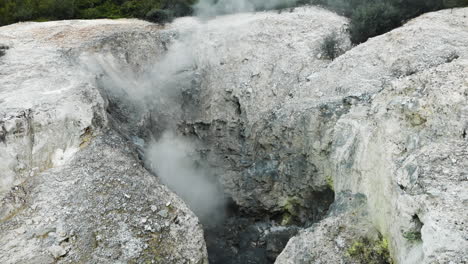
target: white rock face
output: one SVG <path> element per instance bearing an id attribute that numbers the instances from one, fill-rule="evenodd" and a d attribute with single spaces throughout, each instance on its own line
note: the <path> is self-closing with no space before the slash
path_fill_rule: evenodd
<path id="1" fill-rule="evenodd" d="M 307 100 L 296 101 L 292 100 L 283 109 L 291 109 L 285 114 L 302 109 L 301 115 L 307 118 L 311 114 L 306 109 L 320 103 L 330 106 L 337 104 L 349 108 L 333 125 L 325 137 L 309 136 L 319 141 L 321 146 L 330 146 L 328 160 L 326 164 L 332 177 L 337 199 L 343 191 L 364 194 L 367 198 L 370 221 L 389 242 L 392 255 L 397 263 L 462 263 L 467 261 L 466 251 L 468 247 L 466 202 L 468 198 L 467 170 L 466 157 L 468 119 L 466 105 L 468 101 L 468 33 L 466 29 L 468 8 L 426 14 L 389 33 L 375 38 L 353 49 L 335 61 L 325 70 L 310 77 L 310 84 L 297 87 L 294 93 Z M 336 224 L 340 224 L 335 220 L 323 220 L 332 222 L 327 225 L 319 224 L 291 241 L 275 263 L 327 262 L 321 255 L 338 244 L 315 244 Z M 300 252 L 309 252 L 305 258 Z M 357 226 L 350 223 L 344 226 Z"/>
<path id="2" fill-rule="evenodd" d="M 467 68 L 468 38 L 466 28 L 467 9 L 448 10 L 427 14 L 409 22 L 403 27 L 359 45 L 332 62 L 318 59 L 319 45 L 326 35 L 345 26 L 347 21 L 322 10 L 311 8 L 281 15 L 263 14 L 252 20 L 248 15 L 242 18 L 250 25 L 247 30 L 238 16 L 222 18 L 218 22 L 229 21 L 229 30 L 216 30 L 217 20 L 211 22 L 213 31 L 197 39 L 192 48 L 198 56 L 197 86 L 185 88 L 185 103 L 179 126 L 185 133 L 201 140 L 214 165 L 225 169 L 221 176 L 222 183 L 238 204 L 248 209 L 290 214 L 302 221 L 315 220 L 323 214 L 328 202 L 327 195 L 331 184 L 337 200 L 345 193 L 365 195 L 368 212 L 365 218 L 339 224 L 354 231 L 343 231 L 341 238 L 326 233 L 331 222 L 340 221 L 340 217 L 325 220 L 316 233 L 312 229 L 292 241 L 276 262 L 281 263 L 314 262 L 314 256 L 333 251 L 334 243 L 327 245 L 317 241 L 315 249 L 309 241 L 327 237 L 339 241 L 338 261 L 360 261 L 346 256 L 350 246 L 361 237 L 385 240 L 396 263 L 466 262 L 464 251 L 467 247 L 466 211 L 463 207 L 467 197 L 465 153 L 467 122 Z M 367 231 L 359 232 L 357 225 L 363 225 Z M 212 51 L 210 60 L 206 59 L 206 50 Z M 287 35 L 292 32 L 291 38 L 274 37 Z M 303 253 L 308 250 L 310 254 L 304 258 Z M 258 25 L 266 25 L 260 31 Z"/>
<path id="3" fill-rule="evenodd" d="M 104 103 L 96 89 L 92 85 L 92 76 L 87 75 L 73 64 L 73 53 L 93 49 L 106 50 L 106 39 L 125 34 L 137 34 L 128 31 L 135 24 L 142 29 L 154 27 L 141 22 L 129 21 L 124 22 L 108 21 L 98 23 L 91 21 L 73 22 L 24 23 L 3 27 L 0 33 L 0 42 L 11 47 L 1 61 L 2 72 L 0 98 L 2 141 L 0 152 L 4 161 L 0 164 L 3 174 L 0 178 L 3 190 L 21 182 L 26 177 L 63 163 L 77 151 L 84 138 L 91 135 L 93 122 L 101 122 L 101 126 L 105 125 L 106 119 L 103 110 Z"/>
<path id="4" fill-rule="evenodd" d="M 299 137 L 297 142 L 283 145 L 283 141 L 293 140 L 295 136 L 283 130 L 271 131 L 272 126 L 284 127 L 285 123 L 277 122 L 276 111 L 282 107 L 283 102 L 292 96 L 293 88 L 301 83 L 307 83 L 307 77 L 326 68 L 332 61 L 318 58 L 324 38 L 335 32 L 341 40 L 343 49 L 349 48 L 350 44 L 346 31 L 347 19 L 322 9 L 310 7 L 311 8 L 298 8 L 293 12 L 248 14 L 223 17 L 209 22 L 203 28 L 209 30 L 200 32 L 195 38 L 194 45 L 198 70 L 194 73 L 198 81 L 197 85 L 185 89 L 184 105 L 182 111 L 180 126 L 186 135 L 200 139 L 204 144 L 203 152 L 207 152 L 214 167 L 222 167 L 221 182 L 238 204 L 253 211 L 258 210 L 283 211 L 286 204 L 293 200 L 300 200 L 302 205 L 309 213 L 308 217 L 314 217 L 321 214 L 314 211 L 312 204 L 302 203 L 325 189 L 327 184 L 314 176 L 316 167 L 306 153 L 298 148 L 304 145 L 304 137 Z"/>
<path id="5" fill-rule="evenodd" d="M 0 28 L 0 42 L 10 47 L 0 61 L 0 213 L 0 263 L 144 263 L 207 263 L 207 255 L 201 227 L 196 217 L 178 197 L 161 184 L 143 168 L 133 149 L 121 136 L 110 130 L 106 111 L 107 103 L 98 90 L 94 75 L 84 70 L 82 66 L 77 64 L 81 53 L 111 53 L 120 55 L 129 64 L 144 60 L 162 51 L 158 26 L 135 20 L 100 20 L 96 21 L 66 21 L 42 23 L 22 23 Z M 139 49 L 131 49 L 134 44 L 139 44 Z"/>

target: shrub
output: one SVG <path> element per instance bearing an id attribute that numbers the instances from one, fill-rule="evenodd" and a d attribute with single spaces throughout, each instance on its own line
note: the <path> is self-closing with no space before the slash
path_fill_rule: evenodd
<path id="1" fill-rule="evenodd" d="M 160 23 L 171 21 L 173 17 L 186 16 L 192 14 L 192 5 L 198 0 L 0 0 L 0 26 L 22 21 L 33 20 L 50 20 L 80 18 L 109 18 L 132 17 L 141 18 Z M 275 6 L 271 8 L 282 8 L 308 4 L 321 5 L 347 17 L 351 18 L 350 29 L 353 42 L 357 44 L 365 41 L 369 38 L 386 32 L 400 25 L 406 21 L 423 13 L 448 8 L 468 6 L 468 0 L 300 0 L 296 1 L 283 1 L 284 5 Z"/>
<path id="2" fill-rule="evenodd" d="M 165 9 L 170 10 L 173 12 L 173 16 L 176 17 L 188 16 L 192 14 L 193 13 L 193 9 L 191 5 L 193 3 L 184 1 L 178 0 L 180 1 L 171 0 L 173 1 L 167 1 L 164 6 Z"/>
<path id="3" fill-rule="evenodd" d="M 365 41 L 369 38 L 375 36 L 385 33 L 401 25 L 402 21 L 399 11 L 392 5 L 383 1 L 377 0 L 376 1 L 372 1 L 358 7 L 353 11 L 349 28 L 352 42 L 355 43 L 360 43 Z"/>
<path id="4" fill-rule="evenodd" d="M 464 7 L 468 6 L 468 1 L 466 0 L 442 0 L 443 7 L 441 8 L 451 8 L 460 7 Z"/>
<path id="5" fill-rule="evenodd" d="M 373 241 L 366 238 L 361 238 L 355 241 L 347 250 L 348 256 L 354 259 L 359 263 L 374 264 L 389 264 L 393 263 L 392 259 L 390 256 L 387 240 L 379 236 L 379 240 Z"/>
<path id="6" fill-rule="evenodd" d="M 387 32 L 402 25 L 406 21 L 427 12 L 440 10 L 445 8 L 462 7 L 468 6 L 468 0 L 308 0 L 309 3 L 323 6 L 339 14 L 350 18 L 350 31 L 352 42 L 358 44 L 363 42 L 370 38 Z"/>
<path id="7" fill-rule="evenodd" d="M 155 9 L 153 9 L 146 14 L 145 19 L 148 21 L 160 24 L 164 24 L 172 21 L 174 17 L 171 11 L 167 10 Z"/>
<path id="8" fill-rule="evenodd" d="M 4 45 L 1 45 L 0 43 L 0 57 L 4 56 L 6 54 L 6 50 L 10 48 L 9 47 Z"/>
<path id="9" fill-rule="evenodd" d="M 145 17 L 148 13 L 149 12 L 154 9 L 163 9 L 163 4 L 161 0 L 128 0 L 130 1 L 125 1 L 121 6 L 121 10 L 124 15 L 129 17 L 133 17 L 140 18 L 144 19 Z"/>
<path id="10" fill-rule="evenodd" d="M 122 14 L 121 9 L 122 8 L 118 5 L 109 1 L 106 1 L 100 5 L 93 7 L 86 8 L 79 11 L 79 15 L 77 15 L 81 18 L 89 19 L 104 18 L 117 18 L 126 17 Z"/>
<path id="11" fill-rule="evenodd" d="M 51 6 L 50 10 L 46 12 L 49 15 L 46 17 L 50 17 L 56 19 L 68 19 L 73 18 L 75 13 L 76 9 L 74 5 L 74 0 L 53 0 Z"/>
<path id="12" fill-rule="evenodd" d="M 403 237 L 409 241 L 421 241 L 421 232 L 419 231 L 408 231 L 403 233 Z"/>
<path id="13" fill-rule="evenodd" d="M 344 52 L 341 48 L 340 41 L 336 32 L 334 32 L 325 37 L 320 47 L 321 52 L 324 57 L 328 59 L 333 60 L 339 56 Z"/>
<path id="14" fill-rule="evenodd" d="M 334 191 L 334 181 L 332 177 L 333 176 L 326 176 L 325 179 L 326 182 L 328 187 L 333 191 Z"/>

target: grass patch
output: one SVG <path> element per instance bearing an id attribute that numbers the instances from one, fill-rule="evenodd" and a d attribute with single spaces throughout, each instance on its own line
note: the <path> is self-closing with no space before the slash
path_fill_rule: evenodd
<path id="1" fill-rule="evenodd" d="M 389 250 L 388 240 L 381 237 L 379 239 L 374 241 L 367 238 L 361 238 L 353 242 L 347 250 L 347 255 L 359 263 L 374 264 L 392 264 L 393 262 L 390 255 Z"/>
<path id="2" fill-rule="evenodd" d="M 325 180 L 329 188 L 333 191 L 334 191 L 334 182 L 332 177 L 331 176 L 327 176 L 326 175 Z"/>

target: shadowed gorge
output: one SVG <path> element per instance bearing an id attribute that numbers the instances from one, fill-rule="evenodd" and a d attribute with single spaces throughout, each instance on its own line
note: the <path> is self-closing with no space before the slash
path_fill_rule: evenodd
<path id="1" fill-rule="evenodd" d="M 118 53 L 107 56 L 87 56 L 83 58 L 89 70 L 98 72 L 101 93 L 108 102 L 107 112 L 115 128 L 139 149 L 140 157 L 147 167 L 186 202 L 199 218 L 204 227 L 210 263 L 273 263 L 290 238 L 300 229 L 319 221 L 326 213 L 334 198 L 332 187 L 326 184 L 317 188 L 307 187 L 301 191 L 302 198 L 293 196 L 277 197 L 279 203 L 269 208 L 260 201 L 245 202 L 239 200 L 249 197 L 252 190 L 271 191 L 261 178 L 287 177 L 291 174 L 299 176 L 318 171 L 303 154 L 289 160 L 290 167 L 279 173 L 280 162 L 265 159 L 261 155 L 272 155 L 265 152 L 265 147 L 246 137 L 242 127 L 230 127 L 226 121 L 199 123 L 197 115 L 204 114 L 203 106 L 211 96 L 227 96 L 218 87 L 206 88 L 213 73 L 209 72 L 211 67 L 218 67 L 224 55 L 213 48 L 212 43 L 206 42 L 205 35 L 224 31 L 226 27 L 232 27 L 231 34 L 245 35 L 243 18 L 227 17 L 221 24 L 209 22 L 194 26 L 165 42 L 165 51 L 155 64 L 150 57 L 141 68 L 129 68 L 117 59 Z M 240 103 L 235 101 L 220 114 L 232 115 L 237 119 L 244 118 Z M 242 186 L 232 188 L 223 182 L 231 178 Z M 252 22 L 257 24 L 255 17 L 249 16 Z M 244 150 L 239 148 L 242 144 L 249 147 Z M 228 71 L 236 72 L 235 68 Z M 233 60 L 239 59 L 234 55 Z"/>

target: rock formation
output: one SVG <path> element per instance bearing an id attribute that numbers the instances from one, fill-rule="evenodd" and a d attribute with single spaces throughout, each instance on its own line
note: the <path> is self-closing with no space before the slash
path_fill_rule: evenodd
<path id="1" fill-rule="evenodd" d="M 148 23 L 131 20 L 101 21 L 67 21 L 43 23 L 23 23 L 0 28 L 0 40 L 10 47 L 1 59 L 0 100 L 1 117 L 0 122 L 0 168 L 2 193 L 0 207 L 0 263 L 207 263 L 207 254 L 201 227 L 195 215 L 190 211 L 182 200 L 164 186 L 142 166 L 136 154 L 135 148 L 110 128 L 106 110 L 106 102 L 97 89 L 95 77 L 82 69 L 76 62 L 77 55 L 83 53 L 128 48 L 136 42 L 156 54 L 158 50 L 153 32 L 159 28 Z M 132 54 L 132 58 L 138 60 L 138 54 Z"/>
<path id="2" fill-rule="evenodd" d="M 368 218 L 373 226 L 387 242 L 396 263 L 462 263 L 467 261 L 464 252 L 468 246 L 466 235 L 467 216 L 466 212 L 467 190 L 466 158 L 467 102 L 468 47 L 466 25 L 467 9 L 455 9 L 426 14 L 389 33 L 375 38 L 351 50 L 336 60 L 322 72 L 310 76 L 308 84 L 296 88 L 294 94 L 306 100 L 291 101 L 283 107 L 284 117 L 294 112 L 297 120 L 312 120 L 311 123 L 320 122 L 310 114 L 314 112 L 308 109 L 327 109 L 337 120 L 329 130 L 323 130 L 321 138 L 309 133 L 308 138 L 329 155 L 325 164 L 324 176 L 331 176 L 337 200 L 343 192 L 362 193 L 367 197 Z M 323 252 L 346 251 L 347 243 L 316 244 L 315 239 L 330 235 L 329 231 L 338 225 L 344 227 L 332 239 L 341 240 L 350 229 L 356 228 L 356 224 L 344 224 L 334 220 L 321 223 L 291 241 L 276 263 L 301 263 L 301 260 L 323 262 L 328 261 Z M 297 250 L 304 246 L 299 252 L 308 251 L 309 256 L 300 256 Z M 353 244 L 362 234 L 354 232 Z M 334 109 L 349 109 L 337 117 L 341 112 Z"/>
<path id="3" fill-rule="evenodd" d="M 275 241 L 274 230 L 304 229 L 289 241 L 275 263 L 435 263 L 466 263 L 467 209 L 468 51 L 467 8 L 429 13 L 408 22 L 402 27 L 352 48 L 346 30 L 348 20 L 323 9 L 308 7 L 289 11 L 228 15 L 205 21 L 192 18 L 181 18 L 164 28 L 136 20 L 65 21 L 42 23 L 22 23 L 0 28 L 0 43 L 9 47 L 0 59 L 0 241 L 1 263 L 64 263 L 68 261 L 91 263 L 207 263 L 207 254 L 200 223 L 182 200 L 150 173 L 145 151 L 148 145 L 169 129 L 195 142 L 201 161 L 213 170 L 225 192 L 245 214 L 268 220 L 265 237 Z M 336 34 L 344 54 L 332 61 L 323 54 L 322 43 L 329 34 Z M 274 259 L 281 248 L 272 243 L 265 246 Z"/>

